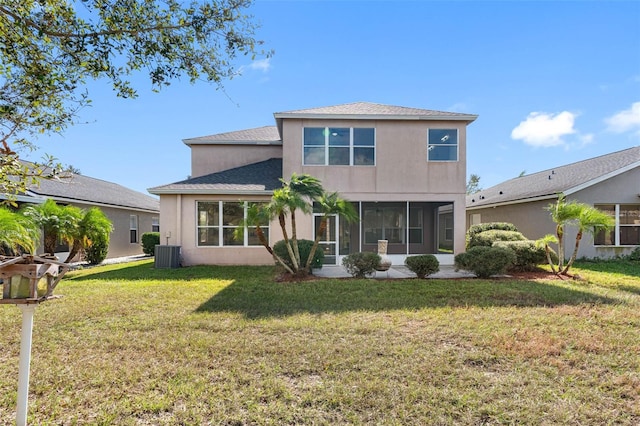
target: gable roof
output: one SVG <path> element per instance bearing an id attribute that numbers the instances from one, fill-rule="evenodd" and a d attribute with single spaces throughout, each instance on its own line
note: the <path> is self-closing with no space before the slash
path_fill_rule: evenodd
<path id="1" fill-rule="evenodd" d="M 269 194 L 276 189 L 282 187 L 280 179 L 282 175 L 282 158 L 273 158 L 268 160 L 202 176 L 181 181 L 166 185 L 150 188 L 149 192 L 153 194 L 227 194 L 231 193 L 256 194 Z"/>
<path id="2" fill-rule="evenodd" d="M 482 191 L 467 196 L 466 201 L 467 209 L 491 207 L 506 204 L 522 203 L 537 200 L 554 198 L 562 191 L 566 196 L 640 166 L 640 146 L 628 149 L 562 166 L 509 180 Z"/>
<path id="3" fill-rule="evenodd" d="M 259 145 L 282 145 L 280 135 L 276 126 L 263 126 L 263 127 L 223 133 L 199 137 L 183 139 L 183 141 L 186 145 L 211 144 L 236 144 Z"/>
<path id="4" fill-rule="evenodd" d="M 274 115 L 276 119 L 289 118 L 302 118 L 367 119 L 408 120 L 454 120 L 470 122 L 474 121 L 478 117 L 475 115 L 453 112 L 448 112 L 389 105 L 365 102 L 356 102 L 338 105 L 276 113 Z"/>
<path id="5" fill-rule="evenodd" d="M 31 187 L 27 194 L 33 197 L 51 198 L 56 201 L 85 203 L 94 205 L 139 210 L 150 212 L 159 212 L 159 203 L 158 199 L 111 182 L 71 173 L 60 179 L 41 179 L 38 186 Z"/>

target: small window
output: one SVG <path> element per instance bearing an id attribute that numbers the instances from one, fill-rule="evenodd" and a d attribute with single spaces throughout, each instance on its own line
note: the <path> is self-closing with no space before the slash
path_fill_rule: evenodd
<path id="1" fill-rule="evenodd" d="M 151 232 L 158 232 L 160 231 L 159 218 L 157 217 L 152 217 L 151 222 L 152 220 Z"/>
<path id="2" fill-rule="evenodd" d="M 428 134 L 428 145 L 427 149 L 428 153 L 428 161 L 458 161 L 458 129 L 429 129 Z"/>
<path id="3" fill-rule="evenodd" d="M 130 215 L 130 243 L 138 243 L 138 216 L 136 215 Z"/>

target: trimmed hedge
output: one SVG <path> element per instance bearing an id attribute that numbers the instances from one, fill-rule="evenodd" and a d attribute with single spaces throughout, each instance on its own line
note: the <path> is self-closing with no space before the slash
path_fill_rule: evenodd
<path id="1" fill-rule="evenodd" d="M 489 230 L 473 235 L 468 242 L 467 248 L 482 246 L 491 247 L 496 241 L 526 241 L 526 237 L 521 233 L 517 231 L 501 230 Z"/>
<path id="2" fill-rule="evenodd" d="M 470 240 L 477 234 L 488 231 L 492 230 L 496 230 L 511 231 L 518 232 L 516 226 L 510 223 L 502 222 L 492 222 L 488 223 L 483 223 L 475 225 L 470 226 L 466 233 L 467 249 Z"/>
<path id="3" fill-rule="evenodd" d="M 144 254 L 152 256 L 155 254 L 155 246 L 160 244 L 160 232 L 148 232 L 142 234 L 141 239 L 141 243 Z"/>
<path id="4" fill-rule="evenodd" d="M 426 276 L 430 275 L 439 271 L 439 262 L 435 256 L 430 254 L 425 255 L 408 256 L 405 260 L 405 266 L 410 270 L 416 274 L 418 278 L 426 278 Z"/>
<path id="5" fill-rule="evenodd" d="M 297 240 L 300 257 L 302 263 L 301 267 L 305 266 L 314 242 L 314 241 L 303 239 Z M 289 267 L 293 269 L 293 264 L 290 257 L 284 240 L 280 240 L 274 244 L 273 249 L 276 254 L 282 258 Z M 311 269 L 317 269 L 322 268 L 324 257 L 324 253 L 321 247 L 318 247 L 314 255 L 314 258 L 311 264 Z"/>
<path id="6" fill-rule="evenodd" d="M 342 263 L 346 270 L 355 278 L 364 278 L 376 272 L 381 262 L 381 256 L 376 253 L 370 252 L 360 252 L 351 254 L 343 258 Z"/>
<path id="7" fill-rule="evenodd" d="M 502 247 L 492 247 L 478 246 L 470 248 L 467 252 L 458 254 L 454 258 L 456 268 L 471 271 L 479 278 L 488 278 L 493 275 L 505 273 L 508 268 L 516 262 L 516 254 L 510 249 Z"/>
<path id="8" fill-rule="evenodd" d="M 508 269 L 516 271 L 531 271 L 537 269 L 538 265 L 545 264 L 547 263 L 546 252 L 544 247 L 536 247 L 535 241 L 528 240 L 524 241 L 496 241 L 493 245 L 493 247 L 501 247 L 510 249 L 515 253 L 516 259 L 512 266 Z"/>

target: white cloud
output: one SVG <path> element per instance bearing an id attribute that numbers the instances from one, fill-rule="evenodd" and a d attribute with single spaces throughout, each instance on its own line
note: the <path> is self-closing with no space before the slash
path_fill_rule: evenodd
<path id="1" fill-rule="evenodd" d="M 604 120 L 607 125 L 609 130 L 613 132 L 620 133 L 636 130 L 640 131 L 640 102 L 634 102 L 629 109 L 621 111 Z"/>
<path id="2" fill-rule="evenodd" d="M 270 58 L 266 58 L 253 61 L 251 64 L 247 65 L 240 66 L 236 74 L 237 75 L 243 75 L 246 70 L 251 70 L 260 71 L 266 74 L 271 68 Z"/>
<path id="3" fill-rule="evenodd" d="M 533 112 L 528 115 L 526 119 L 513 129 L 511 135 L 512 139 L 520 140 L 529 145 L 537 147 L 550 147 L 564 145 L 563 136 L 577 133 L 573 126 L 577 115 L 568 111 L 565 111 L 555 114 L 540 112 Z"/>
<path id="4" fill-rule="evenodd" d="M 270 70 L 271 66 L 270 62 L 270 58 L 264 58 L 266 59 L 262 59 L 254 61 L 248 66 L 249 69 L 263 71 L 261 72 L 266 72 Z"/>

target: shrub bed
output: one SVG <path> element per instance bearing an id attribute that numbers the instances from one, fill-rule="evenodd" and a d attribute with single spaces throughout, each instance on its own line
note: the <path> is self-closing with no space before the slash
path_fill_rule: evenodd
<path id="1" fill-rule="evenodd" d="M 490 247 L 478 246 L 470 248 L 467 252 L 456 255 L 454 259 L 455 266 L 460 269 L 464 269 L 473 272 L 479 278 L 489 278 L 490 276 L 504 273 L 516 260 L 516 254 L 510 249 L 502 247 Z"/>

